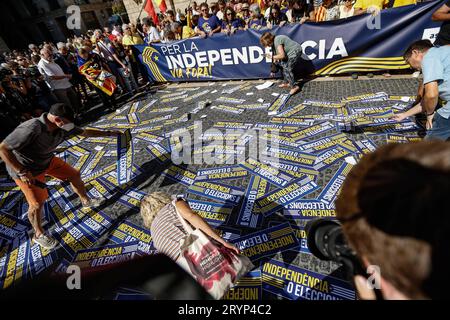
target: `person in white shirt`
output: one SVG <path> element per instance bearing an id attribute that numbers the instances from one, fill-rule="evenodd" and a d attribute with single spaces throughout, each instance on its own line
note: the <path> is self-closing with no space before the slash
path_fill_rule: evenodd
<path id="1" fill-rule="evenodd" d="M 341 19 L 350 17 L 354 16 L 354 12 L 355 10 L 354 8 L 355 0 L 345 0 L 341 2 L 339 8 L 339 18 Z"/>
<path id="2" fill-rule="evenodd" d="M 197 15 L 201 16 L 201 12 L 200 9 L 195 1 L 194 1 L 191 7 L 192 9 L 192 13 L 193 15 Z"/>
<path id="3" fill-rule="evenodd" d="M 161 42 L 161 37 L 158 31 L 155 27 L 151 21 L 146 21 L 143 25 L 143 31 L 145 35 L 144 40 L 147 44 Z"/>
<path id="4" fill-rule="evenodd" d="M 43 75 L 45 80 L 47 84 L 54 94 L 59 102 L 64 103 L 69 106 L 75 114 L 79 114 L 81 110 L 81 103 L 78 96 L 72 86 L 70 80 L 72 77 L 72 75 L 64 73 L 62 69 L 58 64 L 54 62 L 53 57 L 52 51 L 47 48 L 44 48 L 40 51 L 41 59 L 38 64 L 38 68 L 39 72 Z"/>
<path id="5" fill-rule="evenodd" d="M 226 5 L 224 0 L 219 0 L 218 3 L 218 7 L 219 11 L 216 14 L 216 15 L 219 20 L 223 20 L 224 16 L 224 12 L 225 12 Z"/>

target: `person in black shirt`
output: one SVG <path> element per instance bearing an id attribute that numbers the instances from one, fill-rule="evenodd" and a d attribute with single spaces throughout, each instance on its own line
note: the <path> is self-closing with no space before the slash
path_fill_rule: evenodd
<path id="1" fill-rule="evenodd" d="M 290 12 L 290 18 L 289 16 L 287 17 L 291 19 L 290 22 L 295 23 L 299 23 L 301 24 L 314 18 L 314 9 L 313 5 L 306 2 L 306 0 L 289 0 L 289 6 L 290 10 L 287 11 Z"/>
<path id="2" fill-rule="evenodd" d="M 432 20 L 435 21 L 443 21 L 440 30 L 434 43 L 435 46 L 442 46 L 450 44 L 450 0 L 449 0 L 434 12 L 432 16 Z"/>
<path id="3" fill-rule="evenodd" d="M 86 63 L 89 62 L 94 69 L 99 70 L 104 70 L 110 73 L 112 73 L 108 63 L 101 56 L 94 52 L 90 52 L 90 47 L 84 46 L 78 50 L 78 65 L 81 66 Z M 115 99 L 114 94 L 110 96 L 105 93 L 101 90 L 95 86 L 92 86 L 97 93 L 101 99 L 104 107 L 110 110 L 116 107 L 116 103 Z"/>
<path id="4" fill-rule="evenodd" d="M 270 11 L 270 15 L 268 19 L 268 23 L 269 22 L 271 26 L 284 26 L 288 21 L 286 14 L 280 11 L 280 7 L 276 4 L 273 4 L 271 7 Z"/>

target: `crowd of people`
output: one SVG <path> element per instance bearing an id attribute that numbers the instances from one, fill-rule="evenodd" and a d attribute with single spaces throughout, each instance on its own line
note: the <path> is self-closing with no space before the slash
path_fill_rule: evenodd
<path id="1" fill-rule="evenodd" d="M 166 42 L 193 37 L 210 37 L 218 33 L 233 34 L 245 29 L 269 30 L 275 26 L 282 26 L 295 23 L 318 22 L 349 18 L 354 15 L 368 13 L 377 14 L 380 9 L 414 4 L 417 0 L 242 0 L 221 0 L 209 4 L 192 2 L 184 12 L 169 10 L 158 15 L 158 22 L 146 17 L 134 23 L 114 26 L 112 31 L 107 26 L 102 30 L 90 30 L 85 34 L 68 38 L 66 42 L 53 43 L 45 42 L 39 45 L 30 44 L 27 50 L 14 50 L 0 55 L 0 117 L 3 124 L 0 134 L 0 139 L 13 130 L 19 123 L 48 111 L 51 105 L 59 101 L 71 107 L 77 116 L 82 115 L 91 104 L 92 100 L 101 99 L 106 110 L 114 108 L 117 94 L 133 94 L 149 81 L 143 65 L 138 62 L 132 51 L 132 46 L 147 43 Z M 88 62 L 96 68 L 106 72 L 114 77 L 117 87 L 113 95 L 107 94 L 97 86 L 93 85 L 91 77 L 80 73 L 80 68 Z"/>
<path id="2" fill-rule="evenodd" d="M 58 102 L 64 103 L 72 108 L 78 118 L 100 99 L 105 109 L 115 108 L 117 95 L 127 95 L 131 97 L 139 91 L 141 86 L 148 84 L 148 80 L 145 72 L 132 53 L 131 45 L 143 42 L 141 38 L 135 35 L 136 29 L 136 24 L 125 24 L 120 27 L 116 26 L 112 32 L 107 26 L 102 30 L 90 30 L 85 34 L 68 38 L 66 42 L 53 43 L 45 42 L 39 45 L 30 44 L 26 50 L 14 50 L 0 54 L 0 118 L 3 124 L 0 134 L 2 138 L 20 123 L 48 111 L 52 105 Z M 95 69 L 105 71 L 114 77 L 117 86 L 113 95 L 109 95 L 92 83 L 93 78 L 80 72 L 80 67 L 88 63 Z"/>
<path id="3" fill-rule="evenodd" d="M 234 34 L 240 30 L 255 29 L 270 29 L 276 26 L 283 26 L 287 24 L 302 24 L 306 22 L 319 22 L 343 19 L 366 13 L 378 14 L 381 9 L 403 6 L 418 3 L 415 0 L 292 0 L 220 0 L 209 4 L 205 2 L 199 5 L 195 1 L 182 13 L 180 9 L 176 14 L 171 10 L 159 15 L 159 23 L 155 25 L 150 21 L 144 21 L 150 31 L 144 35 L 147 42 L 164 42 L 189 38 L 197 36 L 205 37 L 212 36 L 217 33 Z"/>
<path id="4" fill-rule="evenodd" d="M 199 6 L 194 2 L 185 15 L 168 10 L 157 25 L 150 19 L 114 27 L 88 31 L 86 35 L 70 37 L 66 43 L 30 45 L 27 50 L 17 50 L 1 55 L 0 82 L 0 119 L 3 124 L 1 134 L 23 122 L 0 143 L 0 158 L 5 162 L 8 173 L 23 193 L 29 206 L 27 214 L 34 231 L 32 241 L 49 250 L 55 248 L 58 243 L 42 226 L 42 211 L 49 194 L 45 186 L 45 174 L 69 182 L 84 208 L 100 207 L 105 199 L 89 197 L 79 171 L 54 155 L 57 145 L 73 135 L 88 137 L 117 137 L 122 133 L 115 130 L 82 129 L 74 124 L 75 118 L 83 112 L 91 96 L 87 92 L 96 92 L 106 108 L 115 107 L 115 95 L 108 94 L 93 82 L 92 76 L 81 71 L 86 64 L 97 70 L 104 70 L 115 77 L 118 93 L 132 95 L 147 82 L 144 71 L 133 55 L 132 46 L 147 43 L 171 41 L 195 36 L 210 37 L 219 32 L 230 34 L 246 29 L 260 29 L 290 23 L 318 22 L 346 18 L 366 12 L 377 13 L 381 8 L 412 3 L 408 0 L 379 1 L 369 0 L 345 1 L 337 5 L 331 0 L 309 2 L 300 0 L 262 2 L 263 7 L 239 0 L 226 2 L 221 0 L 210 5 L 203 3 Z M 348 175 L 336 201 L 336 216 L 341 223 L 345 236 L 365 267 L 373 265 L 381 268 L 381 293 L 385 299 L 411 299 L 446 298 L 450 277 L 447 271 L 449 256 L 445 243 L 448 237 L 448 215 L 441 208 L 450 189 L 450 146 L 442 141 L 425 141 L 414 144 L 390 144 L 364 156 Z M 437 39 L 440 46 L 434 46 L 429 40 L 419 40 L 410 45 L 404 55 L 405 61 L 423 74 L 415 104 L 405 113 L 396 115 L 397 120 L 420 113 L 427 115 L 427 139 L 446 140 L 450 138 L 450 86 L 450 23 L 447 16 L 450 11 L 450 0 L 432 15 L 436 21 L 445 21 Z M 177 262 L 181 256 L 181 242 L 189 233 L 182 225 L 189 223 L 226 248 L 239 255 L 239 248 L 221 238 L 201 217 L 192 210 L 184 199 L 176 199 L 159 191 L 144 197 L 140 208 L 145 227 L 151 230 L 154 247 Z M 297 64 L 301 63 L 301 46 L 284 35 L 275 35 L 267 31 L 262 34 L 260 41 L 263 47 L 274 47 L 271 57 L 283 70 L 284 82 L 279 86 L 291 88 L 291 94 L 298 91 L 294 71 Z M 363 276 L 359 275 L 354 279 L 361 299 L 373 299 L 377 296 Z"/>

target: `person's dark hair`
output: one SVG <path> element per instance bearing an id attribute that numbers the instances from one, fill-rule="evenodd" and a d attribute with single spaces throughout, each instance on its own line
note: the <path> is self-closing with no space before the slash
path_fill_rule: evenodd
<path id="1" fill-rule="evenodd" d="M 3 81 L 4 78 L 8 76 L 12 75 L 12 73 L 9 69 L 5 68 L 0 68 L 0 81 Z"/>
<path id="2" fill-rule="evenodd" d="M 166 15 L 171 15 L 175 17 L 175 14 L 173 10 L 167 10 L 166 13 Z"/>
<path id="3" fill-rule="evenodd" d="M 37 55 L 33 55 L 32 57 L 31 55 L 31 62 L 36 65 L 38 64 L 41 58 L 39 58 L 41 57 Z"/>
<path id="4" fill-rule="evenodd" d="M 79 53 L 80 55 L 89 54 L 90 52 L 89 47 L 85 46 L 84 46 L 79 49 Z"/>
<path id="5" fill-rule="evenodd" d="M 447 246 L 450 232 L 450 217 L 446 208 L 450 191 L 450 143 L 442 141 L 423 141 L 423 142 L 404 144 L 391 144 L 380 147 L 374 152 L 363 157 L 347 176 L 336 203 L 336 215 L 343 225 L 343 229 L 349 243 L 360 257 L 364 257 L 367 261 L 380 267 L 382 277 L 408 297 L 413 299 L 428 298 L 444 298 L 448 296 L 450 251 Z"/>
<path id="6" fill-rule="evenodd" d="M 199 16 L 200 15 L 193 15 L 192 18 L 192 25 L 193 27 L 198 26 Z"/>
<path id="7" fill-rule="evenodd" d="M 261 45 L 264 47 L 270 47 L 273 45 L 275 36 L 272 33 L 268 32 L 264 32 L 261 37 L 260 40 Z"/>
<path id="8" fill-rule="evenodd" d="M 74 121 L 74 113 L 70 107 L 63 103 L 55 103 L 57 104 L 53 104 L 50 108 L 49 113 L 55 116 L 61 117 L 66 119 L 70 121 Z"/>
<path id="9" fill-rule="evenodd" d="M 176 36 L 174 32 L 170 30 L 168 30 L 165 34 L 165 35 L 167 39 L 167 40 L 171 41 L 176 40 Z"/>
<path id="10" fill-rule="evenodd" d="M 278 4 L 274 3 L 273 5 L 272 3 L 270 10 L 270 14 L 272 14 L 272 10 L 274 9 L 278 11 L 279 13 L 280 11 L 280 6 L 279 8 Z"/>
<path id="11" fill-rule="evenodd" d="M 207 3 L 205 2 L 204 2 L 200 4 L 200 10 L 205 7 L 208 8 L 209 8 Z"/>
<path id="12" fill-rule="evenodd" d="M 142 24 L 147 26 L 150 27 L 155 27 L 155 25 L 152 19 L 147 17 L 145 18 L 143 18 L 143 20 Z"/>
<path id="13" fill-rule="evenodd" d="M 409 59 L 411 56 L 413 51 L 416 50 L 420 52 L 423 52 L 433 47 L 433 45 L 430 40 L 418 40 L 410 45 L 405 52 L 403 56 L 405 60 Z"/>
<path id="14" fill-rule="evenodd" d="M 293 4 L 292 5 L 293 7 L 296 3 L 299 7 L 303 7 L 307 5 L 307 4 L 306 0 L 289 0 L 289 5 Z"/>
<path id="15" fill-rule="evenodd" d="M 228 23 L 235 19 L 236 17 L 236 13 L 233 8 L 229 7 L 225 8 L 225 10 L 223 20 Z M 231 19 L 228 19 L 227 12 L 231 12 Z"/>
<path id="16" fill-rule="evenodd" d="M 212 14 L 216 14 L 219 10 L 219 8 L 217 4 L 218 3 L 211 3 L 210 6 L 210 12 L 211 10 Z"/>

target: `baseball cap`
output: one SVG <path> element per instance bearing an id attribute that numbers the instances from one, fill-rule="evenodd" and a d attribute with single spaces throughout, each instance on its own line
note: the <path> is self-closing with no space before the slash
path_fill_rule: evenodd
<path id="1" fill-rule="evenodd" d="M 74 120 L 74 114 L 71 108 L 65 104 L 63 103 L 57 103 L 52 105 L 49 111 L 49 113 L 55 116 L 61 117 L 73 122 Z"/>

